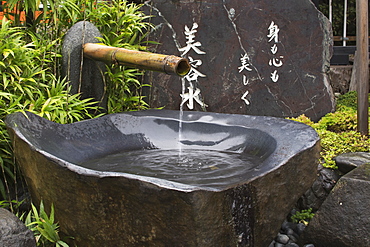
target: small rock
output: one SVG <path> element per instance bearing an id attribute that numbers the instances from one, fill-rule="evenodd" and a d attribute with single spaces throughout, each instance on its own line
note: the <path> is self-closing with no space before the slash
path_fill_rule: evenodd
<path id="1" fill-rule="evenodd" d="M 296 224 L 292 222 L 284 221 L 281 227 L 281 228 L 285 234 L 286 232 L 287 234 L 288 229 L 293 229 L 297 226 L 295 226 Z M 292 210 L 291 214 L 294 215 L 294 214 L 297 210 L 292 211 L 294 210 Z"/>
<path id="2" fill-rule="evenodd" d="M 335 184 L 336 183 L 331 183 L 323 181 L 323 184 L 322 185 L 325 191 L 329 193 L 333 188 Z"/>
<path id="3" fill-rule="evenodd" d="M 285 246 L 286 247 L 299 247 L 299 245 L 295 243 L 290 243 Z"/>
<path id="4" fill-rule="evenodd" d="M 292 228 L 289 228 L 288 230 L 287 228 L 286 235 L 293 235 L 294 234 L 294 230 Z M 294 228 L 295 228 L 295 227 L 294 226 Z"/>
<path id="5" fill-rule="evenodd" d="M 327 193 L 329 193 L 335 185 L 337 181 L 338 181 L 340 177 L 335 170 L 326 168 L 325 168 L 321 171 L 320 172 L 320 176 L 322 177 L 323 187 Z"/>
<path id="6" fill-rule="evenodd" d="M 306 225 L 302 223 L 298 223 L 296 227 L 296 231 L 295 232 L 299 235 L 301 235 L 305 229 L 306 227 Z"/>
<path id="7" fill-rule="evenodd" d="M 297 224 L 294 229 L 295 230 L 291 229 L 289 230 L 287 234 L 288 236 L 292 236 L 296 239 L 300 238 L 299 237 L 299 236 L 295 231 L 297 228 Z"/>
<path id="8" fill-rule="evenodd" d="M 269 247 L 274 247 L 275 245 L 275 241 L 274 240 L 270 243 Z"/>
<path id="9" fill-rule="evenodd" d="M 275 238 L 276 242 L 283 244 L 287 244 L 290 238 L 286 235 L 284 234 L 278 233 L 277 237 Z"/>
<path id="10" fill-rule="evenodd" d="M 306 244 L 302 247 L 316 247 L 312 244 Z"/>
<path id="11" fill-rule="evenodd" d="M 293 234 L 289 234 L 291 235 L 288 235 L 289 239 L 293 242 L 297 242 L 298 241 L 298 237 Z"/>
<path id="12" fill-rule="evenodd" d="M 369 163 L 370 161 L 370 153 L 366 152 L 356 152 L 352 153 L 347 153 L 341 154 L 334 158 L 334 160 L 340 171 L 344 173 L 347 173 L 357 167 L 365 163 Z"/>
<path id="13" fill-rule="evenodd" d="M 322 179 L 321 175 L 320 178 L 314 181 L 314 182 L 311 188 L 312 190 L 312 191 L 317 198 L 322 199 L 326 198 L 327 194 L 328 194 L 325 190 L 323 186 Z"/>
<path id="14" fill-rule="evenodd" d="M 30 230 L 20 221 L 18 217 L 17 217 L 6 209 L 0 208 L 0 246 L 13 247 L 36 247 L 36 242 L 33 234 L 31 230 Z"/>
<path id="15" fill-rule="evenodd" d="M 284 244 L 283 244 L 276 242 L 275 243 L 274 247 L 284 247 Z"/>

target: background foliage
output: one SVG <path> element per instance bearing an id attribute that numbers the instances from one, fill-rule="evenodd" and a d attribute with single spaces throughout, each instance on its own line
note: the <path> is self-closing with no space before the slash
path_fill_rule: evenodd
<path id="1" fill-rule="evenodd" d="M 332 9 L 333 11 L 332 16 L 333 20 L 332 22 L 333 32 L 334 36 L 342 36 L 343 34 L 344 7 L 344 0 L 332 0 Z M 347 7 L 347 35 L 351 36 L 355 36 L 356 34 L 356 0 L 348 0 Z M 329 16 L 329 0 L 322 0 L 319 6 L 320 11 L 324 13 L 328 18 Z"/>
<path id="2" fill-rule="evenodd" d="M 10 190 L 15 190 L 14 183 L 18 174 L 14 162 L 9 138 L 3 121 L 6 115 L 14 112 L 27 110 L 53 121 L 61 123 L 68 123 L 98 116 L 98 110 L 96 104 L 90 99 L 81 99 L 79 94 L 71 95 L 68 83 L 61 76 L 61 52 L 63 37 L 70 27 L 77 22 L 83 20 L 90 21 L 98 27 L 104 36 L 102 42 L 109 45 L 144 50 L 141 42 L 150 26 L 146 21 L 147 17 L 139 10 L 140 6 L 122 0 L 106 1 L 71 0 L 58 0 L 54 1 L 38 0 L 25 0 L 21 1 L 9 0 L 3 6 L 5 18 L 1 20 L 0 41 L 0 108 L 0 167 L 0 199 L 12 200 Z M 108 113 L 132 110 L 143 109 L 147 107 L 140 93 L 142 86 L 137 78 L 142 72 L 135 69 L 131 69 L 120 66 L 107 66 L 108 70 L 105 76 L 109 98 Z M 44 5 L 43 9 L 39 9 L 40 4 Z"/>
<path id="3" fill-rule="evenodd" d="M 350 152 L 368 152 L 370 149 L 370 140 L 368 136 L 365 136 L 356 131 L 357 121 L 357 92 L 350 92 L 340 96 L 337 100 L 337 108 L 335 112 L 326 114 L 319 122 L 315 123 L 311 121 L 308 117 L 302 115 L 297 118 L 293 118 L 293 120 L 299 121 L 309 125 L 317 131 L 321 139 L 321 148 L 322 146 L 321 156 L 322 162 L 324 167 L 333 168 L 337 168 L 333 158 L 340 154 Z"/>

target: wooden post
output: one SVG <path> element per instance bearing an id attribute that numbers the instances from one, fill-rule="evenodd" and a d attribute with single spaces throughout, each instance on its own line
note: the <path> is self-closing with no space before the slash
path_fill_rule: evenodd
<path id="1" fill-rule="evenodd" d="M 368 103 L 369 83 L 369 50 L 368 45 L 369 41 L 368 28 L 368 0 L 356 0 L 356 41 L 358 60 L 357 73 L 356 77 L 358 81 L 357 83 L 358 105 L 358 109 L 357 113 L 358 123 L 357 129 L 361 134 L 368 135 L 368 109 L 369 101 Z"/>

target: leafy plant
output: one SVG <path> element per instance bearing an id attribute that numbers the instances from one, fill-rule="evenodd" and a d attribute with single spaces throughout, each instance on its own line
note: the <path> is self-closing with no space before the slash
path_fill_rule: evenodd
<path id="1" fill-rule="evenodd" d="M 354 111 L 358 110 L 357 109 L 357 93 L 356 91 L 352 91 L 340 96 L 337 100 L 337 109 L 340 110 L 347 108 L 351 109 Z M 369 95 L 369 100 L 370 98 L 370 93 Z"/>
<path id="2" fill-rule="evenodd" d="M 139 9 L 139 5 L 131 4 L 121 0 L 107 1 L 58 0 L 54 1 L 38 0 L 29 0 L 17 1 L 11 0 L 4 3 L 4 13 L 7 18 L 1 21 L 0 38 L 0 96 L 0 186 L 0 197 L 8 198 L 9 190 L 8 184 L 16 179 L 16 168 L 8 135 L 3 120 L 6 115 L 18 111 L 31 111 L 41 116 L 60 123 L 68 123 L 98 116 L 98 108 L 91 99 L 81 99 L 79 95 L 71 95 L 69 85 L 61 76 L 61 53 L 63 36 L 73 24 L 81 20 L 90 21 L 100 29 L 104 37 L 102 41 L 109 45 L 143 50 L 141 43 L 151 25 L 144 21 L 148 18 Z M 138 78 L 143 72 L 115 65 L 109 68 L 105 78 L 108 92 L 108 113 L 130 110 L 146 109 L 147 105 L 141 95 L 141 84 Z M 38 10 L 40 2 L 44 7 L 43 11 Z M 34 17 L 25 20 L 23 16 Z"/>
<path id="3" fill-rule="evenodd" d="M 153 26 L 148 21 L 149 16 L 144 15 L 140 10 L 141 5 L 138 5 L 121 0 L 115 0 L 110 3 L 103 1 L 95 5 L 91 3 L 85 7 L 84 19 L 94 23 L 103 35 L 101 42 L 107 45 L 122 48 L 137 50 L 144 50 L 147 48 L 141 45 L 144 41 L 146 31 Z M 107 67 L 106 77 L 108 96 L 108 113 L 120 112 L 121 111 L 140 110 L 147 109 L 148 106 L 141 94 L 142 87 L 147 86 L 140 83 L 139 79 L 144 73 L 137 69 L 127 68 L 118 64 Z"/>
<path id="4" fill-rule="evenodd" d="M 52 204 L 51 208 L 50 215 L 47 214 L 44 208 L 43 202 L 41 200 L 39 212 L 37 209 L 32 203 L 32 207 L 31 211 L 27 215 L 24 220 L 24 214 L 21 218 L 25 223 L 28 228 L 34 233 L 36 240 L 37 246 L 41 246 L 48 247 L 46 246 L 65 247 L 70 246 L 60 238 L 59 233 L 59 225 L 55 222 L 54 213 L 54 207 Z"/>
<path id="5" fill-rule="evenodd" d="M 333 159 L 338 155 L 343 153 L 354 152 L 368 152 L 370 149 L 370 141 L 368 137 L 363 135 L 356 131 L 349 131 L 338 133 L 333 132 L 329 131 L 322 130 L 318 132 L 321 138 L 321 144 L 322 148 L 321 155 L 324 167 L 331 168 L 337 168 L 337 167 Z"/>
<path id="6" fill-rule="evenodd" d="M 13 212 L 18 210 L 18 209 L 23 203 L 23 201 L 18 201 L 14 200 L 8 201 L 3 200 L 5 201 L 0 201 L 0 208 L 2 208 L 13 211 Z"/>
<path id="7" fill-rule="evenodd" d="M 99 29 L 103 36 L 101 40 L 104 44 L 117 47 L 122 47 L 137 50 L 143 50 L 147 49 L 143 45 L 146 32 L 153 26 L 148 21 L 149 16 L 144 15 L 140 10 L 141 5 L 139 5 L 122 0 L 102 1 L 59 0 L 50 2 L 45 0 L 38 1 L 34 0 L 29 0 L 17 1 L 11 0 L 6 3 L 5 7 L 12 9 L 16 8 L 24 10 L 27 15 L 35 16 L 39 13 L 37 18 L 32 21 L 32 27 L 28 26 L 25 37 L 31 41 L 36 50 L 40 50 L 40 62 L 58 78 L 60 75 L 61 59 L 60 61 L 61 47 L 61 43 L 66 32 L 72 25 L 79 21 L 83 20 L 90 21 Z M 142 85 L 138 78 L 143 75 L 142 71 L 117 65 L 107 66 L 106 80 L 108 100 L 108 113 L 135 110 L 147 109 L 148 106 L 141 94 L 142 87 L 147 85 Z M 44 11 L 40 14 L 38 10 L 39 3 L 43 3 Z M 13 15 L 13 19 L 15 18 L 11 11 L 7 11 L 8 15 Z M 22 24 L 21 20 L 12 22 Z M 23 21 L 23 25 L 28 24 Z"/>
<path id="8" fill-rule="evenodd" d="M 337 133 L 343 132 L 345 131 L 356 130 L 357 124 L 357 120 L 356 111 L 353 110 L 349 108 L 346 108 L 342 107 L 341 110 L 337 110 L 337 111 L 333 113 L 329 113 L 323 118 L 319 121 L 318 129 L 323 129 Z"/>
<path id="9" fill-rule="evenodd" d="M 11 21 L 1 21 L 0 38 L 2 41 L 0 44 L 0 101 L 0 163 L 1 168 L 0 172 L 2 179 L 0 179 L 0 193 L 3 198 L 7 198 L 6 194 L 9 193 L 8 183 L 15 180 L 16 168 L 14 165 L 9 137 L 3 121 L 6 115 L 19 111 L 27 110 L 54 121 L 62 123 L 67 123 L 93 117 L 88 110 L 94 110 L 94 102 L 88 99 L 82 101 L 78 95 L 70 95 L 66 82 L 57 78 L 51 71 L 50 67 L 44 67 L 48 60 L 46 51 L 42 49 L 34 49 L 33 43 L 28 43 L 23 39 L 25 30 L 18 27 L 11 27 Z"/>
<path id="10" fill-rule="evenodd" d="M 298 211 L 293 215 L 291 216 L 291 220 L 295 223 L 302 223 L 306 225 L 308 225 L 308 222 L 313 218 L 314 214 L 313 212 L 312 214 L 312 208 L 308 208 L 310 209 L 306 209 L 299 211 Z"/>
<path id="11" fill-rule="evenodd" d="M 322 149 L 321 154 L 321 160 L 324 167 L 331 168 L 337 168 L 333 158 L 340 154 L 350 152 L 368 152 L 370 149 L 370 140 L 368 136 L 362 135 L 356 131 L 357 121 L 357 96 L 356 92 L 351 92 L 339 97 L 337 101 L 337 108 L 336 112 L 327 114 L 317 123 L 312 122 L 309 118 L 303 115 L 292 119 L 309 125 L 315 129 L 321 138 L 321 145 Z"/>

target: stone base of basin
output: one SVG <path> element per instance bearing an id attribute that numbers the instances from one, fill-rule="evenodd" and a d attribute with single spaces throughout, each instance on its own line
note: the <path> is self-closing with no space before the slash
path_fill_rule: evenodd
<path id="1" fill-rule="evenodd" d="M 278 232 L 282 222 L 300 196 L 309 188 L 315 179 L 319 148 L 318 138 L 315 132 L 307 126 L 291 121 L 266 117 L 257 117 L 195 112 L 183 114 L 186 120 L 201 121 L 202 116 L 207 115 L 207 121 L 222 117 L 238 126 L 239 122 L 232 119 L 240 119 L 245 125 L 258 126 L 259 130 L 270 134 L 277 142 L 274 150 L 268 158 L 268 172 L 262 167 L 259 175 L 253 176 L 239 183 L 215 189 L 199 186 L 187 186 L 163 180 L 159 182 L 153 179 L 136 176 L 124 176 L 119 173 L 109 173 L 89 170 L 72 164 L 61 159 L 78 159 L 78 148 L 87 152 L 91 149 L 103 149 L 115 142 L 112 136 L 118 137 L 110 116 L 69 125 L 54 125 L 43 119 L 29 114 L 30 121 L 20 114 L 8 118 L 7 123 L 12 136 L 15 154 L 24 174 L 31 192 L 34 204 L 38 205 L 42 199 L 47 209 L 54 203 L 56 218 L 60 224 L 62 232 L 75 238 L 74 242 L 79 246 L 232 246 L 267 246 Z M 143 113 L 122 114 L 118 116 L 127 116 L 127 121 L 122 120 L 120 124 L 133 125 L 140 130 L 139 122 L 147 115 L 161 115 L 157 110 Z M 45 144 L 45 149 L 49 148 L 53 149 L 54 141 L 58 142 L 59 148 L 54 156 L 43 150 L 40 140 Z M 57 158 L 59 149 L 63 149 L 66 156 Z M 165 111 L 164 115 L 157 118 L 167 119 L 170 115 Z M 60 133 L 59 137 L 47 136 L 51 133 Z M 38 140 L 28 140 L 25 136 L 29 135 Z M 90 134 L 82 134 L 83 130 L 90 130 Z M 101 142 L 100 147 L 94 144 Z M 95 129 L 100 125 L 100 130 Z"/>

